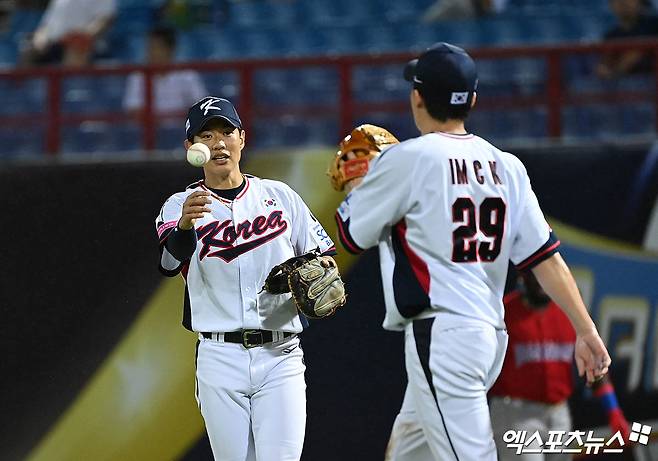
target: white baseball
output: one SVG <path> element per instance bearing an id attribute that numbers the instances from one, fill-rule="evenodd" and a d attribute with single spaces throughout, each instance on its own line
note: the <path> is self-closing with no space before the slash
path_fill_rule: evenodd
<path id="1" fill-rule="evenodd" d="M 210 160 L 211 156 L 210 148 L 204 144 L 199 142 L 192 145 L 190 147 L 187 151 L 187 161 L 192 165 L 196 167 L 201 167 Z"/>

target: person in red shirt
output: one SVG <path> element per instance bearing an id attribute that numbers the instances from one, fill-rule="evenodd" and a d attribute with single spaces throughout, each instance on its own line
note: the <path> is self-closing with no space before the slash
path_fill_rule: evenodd
<path id="1" fill-rule="evenodd" d="M 567 401 L 574 389 L 573 364 L 573 352 L 576 335 L 567 316 L 557 304 L 553 302 L 543 290 L 530 271 L 519 274 L 518 288 L 504 297 L 505 321 L 509 337 L 509 342 L 502 371 L 489 393 L 491 418 L 500 461 L 513 460 L 517 461 L 549 459 L 553 461 L 571 459 L 570 454 L 516 454 L 516 450 L 509 448 L 503 438 L 504 433 L 509 430 L 527 431 L 527 438 L 539 430 L 543 443 L 547 441 L 549 431 L 572 431 L 572 424 Z M 613 434 L 620 430 L 625 441 L 628 441 L 629 425 L 618 404 L 612 384 L 607 377 L 591 385 L 594 395 L 599 398 L 607 413 L 609 425 Z"/>

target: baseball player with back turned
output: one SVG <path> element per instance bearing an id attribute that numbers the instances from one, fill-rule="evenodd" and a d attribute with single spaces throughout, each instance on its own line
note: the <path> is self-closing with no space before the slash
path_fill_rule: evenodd
<path id="1" fill-rule="evenodd" d="M 384 297 L 386 302 L 385 329 L 405 330 L 405 357 L 408 383 L 403 406 L 395 422 L 388 456 L 395 460 L 496 460 L 496 453 L 486 395 L 502 368 L 507 341 L 502 300 L 509 259 L 520 269 L 531 269 L 548 294 L 565 310 L 576 330 L 575 357 L 579 373 L 591 382 L 606 373 L 611 359 L 584 305 L 572 275 L 558 252 L 559 243 L 544 218 L 524 167 L 518 159 L 465 130 L 464 121 L 476 99 L 477 76 L 474 62 L 462 48 L 439 42 L 405 66 L 405 78 L 414 84 L 409 98 L 414 120 L 421 136 L 391 146 L 374 159 L 360 185 L 358 179 L 336 213 L 339 236 L 346 249 L 354 253 L 379 244 Z M 411 427 L 421 427 L 420 434 Z"/>
<path id="2" fill-rule="evenodd" d="M 211 151 L 211 160 L 204 165 L 204 179 L 169 197 L 156 219 L 161 254 L 160 269 L 166 276 L 181 274 L 185 279 L 183 326 L 198 334 L 196 362 L 196 396 L 206 427 L 215 459 L 225 461 L 291 461 L 300 460 L 305 432 L 306 406 L 303 352 L 297 335 L 307 324 L 306 318 L 299 315 L 289 293 L 273 295 L 261 289 L 270 269 L 294 256 L 316 249 L 324 255 L 335 254 L 334 244 L 299 196 L 288 186 L 280 182 L 242 174 L 239 163 L 245 142 L 245 132 L 232 102 L 222 98 L 206 97 L 190 107 L 187 118 L 185 148 L 196 142 L 204 143 Z M 336 265 L 329 255 L 321 260 Z"/>

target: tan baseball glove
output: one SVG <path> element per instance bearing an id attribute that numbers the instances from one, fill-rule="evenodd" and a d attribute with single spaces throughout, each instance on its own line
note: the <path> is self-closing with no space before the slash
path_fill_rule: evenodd
<path id="1" fill-rule="evenodd" d="M 338 191 L 344 190 L 345 184 L 351 180 L 362 177 L 367 173 L 370 160 L 379 155 L 384 148 L 400 142 L 395 136 L 385 129 L 374 125 L 365 124 L 357 127 L 340 142 L 338 152 L 334 155 L 327 171 L 332 187 Z M 356 158 L 349 159 L 348 155 L 351 151 Z"/>
<path id="2" fill-rule="evenodd" d="M 291 293 L 293 300 L 299 311 L 309 318 L 316 319 L 322 318 L 332 315 L 337 309 L 345 304 L 346 300 L 344 285 L 335 263 L 331 257 L 318 255 L 315 251 L 291 258 L 273 268 L 266 279 L 263 289 L 273 294 Z"/>

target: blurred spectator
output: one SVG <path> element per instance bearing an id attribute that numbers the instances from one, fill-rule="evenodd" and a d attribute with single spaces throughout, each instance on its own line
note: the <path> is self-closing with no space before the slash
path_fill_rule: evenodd
<path id="1" fill-rule="evenodd" d="M 609 0 L 609 5 L 617 21 L 617 25 L 604 35 L 604 41 L 608 41 L 638 37 L 658 36 L 658 18 L 648 12 L 641 0 Z M 596 69 L 597 75 L 602 78 L 612 78 L 631 73 L 640 73 L 653 71 L 653 56 L 646 52 L 630 50 L 625 52 L 606 53 Z"/>
<path id="2" fill-rule="evenodd" d="M 155 112 L 160 115 L 185 110 L 203 97 L 207 95 L 206 89 L 198 73 L 192 70 L 176 70 L 155 74 L 153 82 L 153 100 Z M 148 33 L 146 63 L 158 65 L 168 64 L 174 62 L 176 43 L 176 35 L 175 30 L 165 27 L 158 27 Z M 124 97 L 123 106 L 126 111 L 138 112 L 143 108 L 144 100 L 144 77 L 142 73 L 133 73 L 128 77 L 126 91 Z"/>
<path id="3" fill-rule="evenodd" d="M 94 52 L 99 43 L 99 39 L 111 24 L 116 14 L 116 0 L 51 0 L 38 27 L 34 33 L 23 53 L 22 60 L 24 64 L 55 64 L 60 63 L 68 66 L 81 67 L 90 63 Z"/>
<path id="4" fill-rule="evenodd" d="M 506 7 L 508 0 L 437 0 L 434 4 L 427 8 L 420 21 L 427 23 L 435 21 L 448 20 L 459 20 L 480 17 L 501 12 Z"/>

